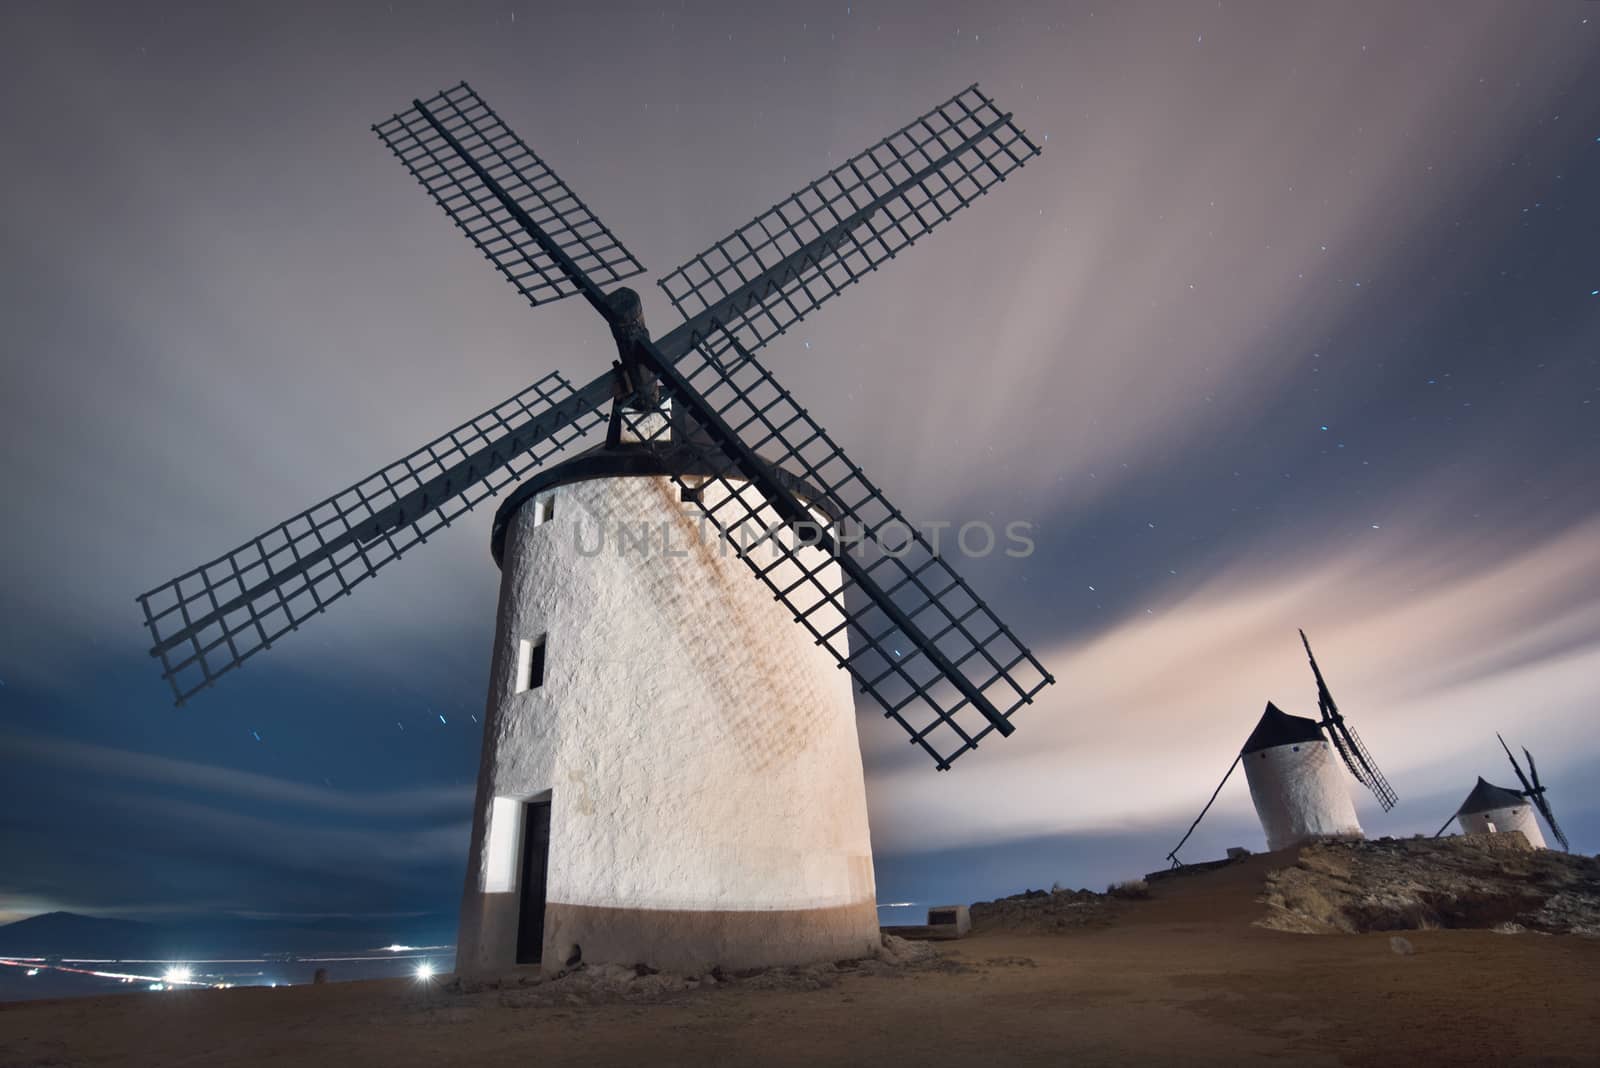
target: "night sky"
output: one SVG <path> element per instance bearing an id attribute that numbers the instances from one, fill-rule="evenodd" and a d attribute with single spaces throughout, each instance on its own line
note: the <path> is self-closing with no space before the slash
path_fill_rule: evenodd
<path id="1" fill-rule="evenodd" d="M 1045 153 L 1002 187 L 768 348 L 765 361 L 910 516 L 1035 522 L 1036 555 L 958 565 L 1059 679 L 1015 731 L 937 775 L 870 706 L 860 708 L 880 901 L 972 900 L 1052 882 L 1096 886 L 1158 868 L 1270 700 L 1312 714 L 1316 695 L 1294 628 L 1306 627 L 1335 695 L 1402 797 L 1393 813 L 1354 793 L 1369 834 L 1433 833 L 1480 775 L 1515 785 L 1493 733 L 1533 750 L 1575 850 L 1600 849 L 1600 681 L 1600 3 L 1120 4 L 535 5 L 495 4 L 6 5 L 0 16 L 3 345 L 0 403 L 6 506 L 0 529 L 0 921 L 55 908 L 132 916 L 391 917 L 397 930 L 452 930 L 464 869 L 497 587 L 484 508 L 180 710 L 146 650 L 136 595 L 234 546 L 558 369 L 584 382 L 613 358 L 609 334 L 579 300 L 530 309 L 475 252 L 368 130 L 414 98 L 467 78 L 653 272 L 635 282 L 658 335 L 676 323 L 653 278 L 974 80 L 1041 144 Z M 1238 776 L 1184 854 L 1193 860 L 1264 843 Z"/>

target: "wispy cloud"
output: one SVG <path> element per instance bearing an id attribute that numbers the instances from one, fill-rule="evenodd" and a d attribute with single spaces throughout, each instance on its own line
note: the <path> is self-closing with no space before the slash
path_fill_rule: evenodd
<path id="1" fill-rule="evenodd" d="M 1222 775 L 1268 699 L 1298 714 L 1315 714 L 1315 689 L 1295 629 L 1306 627 L 1335 697 L 1403 798 L 1384 824 L 1430 834 L 1449 812 L 1419 811 L 1406 800 L 1468 787 L 1476 774 L 1509 776 L 1492 734 L 1507 729 L 1539 755 L 1547 780 L 1576 785 L 1593 714 L 1593 680 L 1600 669 L 1600 521 L 1593 521 L 1504 557 L 1489 546 L 1438 545 L 1392 556 L 1381 543 L 1290 571 L 1237 564 L 1157 615 L 1132 617 L 1091 638 L 1046 652 L 1060 682 L 1038 706 L 1019 713 L 1017 734 L 965 756 L 949 774 L 936 776 L 917 763 L 886 764 L 904 745 L 869 716 L 860 721 L 869 746 L 874 847 L 892 852 L 968 844 L 986 839 L 1169 825 L 1179 832 Z M 1249 806 L 1241 781 L 1218 804 L 1239 810 Z M 1360 787 L 1349 782 L 1358 804 L 1370 811 Z"/>
<path id="2" fill-rule="evenodd" d="M 9 756 L 107 779 L 124 779 L 209 792 L 278 805 L 295 806 L 346 815 L 425 816 L 468 812 L 473 788 L 465 786 L 430 786 L 402 790 L 371 792 L 346 791 L 230 768 L 40 735 L 6 734 L 0 740 Z"/>

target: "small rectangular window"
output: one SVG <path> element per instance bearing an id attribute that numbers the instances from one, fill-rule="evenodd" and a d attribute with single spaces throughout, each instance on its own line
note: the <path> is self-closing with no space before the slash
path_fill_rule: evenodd
<path id="1" fill-rule="evenodd" d="M 534 509 L 534 526 L 541 525 L 553 519 L 553 507 L 554 501 L 553 497 L 547 497 L 535 502 Z"/>
<path id="2" fill-rule="evenodd" d="M 541 687 L 544 679 L 545 640 L 543 636 L 535 640 L 523 640 L 519 642 L 515 693 L 521 693 Z"/>

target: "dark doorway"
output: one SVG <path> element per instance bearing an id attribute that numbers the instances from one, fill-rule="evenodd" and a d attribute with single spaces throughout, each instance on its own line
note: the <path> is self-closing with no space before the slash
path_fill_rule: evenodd
<path id="1" fill-rule="evenodd" d="M 539 801 L 524 804 L 523 837 L 519 879 L 520 902 L 516 960 L 520 964 L 537 964 L 541 962 L 545 908 L 550 829 L 550 801 Z"/>

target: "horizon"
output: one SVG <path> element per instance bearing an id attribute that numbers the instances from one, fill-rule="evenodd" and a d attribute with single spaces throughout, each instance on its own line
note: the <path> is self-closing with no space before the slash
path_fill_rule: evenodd
<path id="1" fill-rule="evenodd" d="M 0 661 L 7 871 L 0 875 L 0 925 L 41 914 L 372 922 L 456 915 L 466 865 L 499 573 L 489 555 L 489 505 L 244 669 L 174 709 L 133 598 L 389 462 L 553 370 L 581 381 L 610 365 L 612 340 L 574 300 L 529 311 L 443 218 L 367 128 L 417 98 L 465 77 L 646 264 L 649 282 L 965 84 L 980 82 L 1044 150 L 998 190 L 773 343 L 764 358 L 908 515 L 1031 526 L 1032 554 L 958 558 L 955 565 L 1058 680 L 1000 737 L 938 774 L 868 702 L 857 702 L 879 903 L 978 901 L 1057 882 L 1093 889 L 1160 869 L 1269 701 L 1306 716 L 1317 692 L 1295 630 L 1305 628 L 1331 690 L 1401 797 L 1392 813 L 1345 777 L 1367 837 L 1431 835 L 1478 780 L 1516 782 L 1494 735 L 1531 750 L 1575 853 L 1600 849 L 1600 798 L 1589 781 L 1600 648 L 1600 433 L 1600 197 L 1600 12 L 1574 1 L 1521 12 L 1481 3 L 1328 9 L 847 4 L 772 12 L 722 5 L 577 11 L 496 5 L 134 11 L 18 6 L 0 13 L 0 57 L 32 91 L 0 101 L 0 121 L 23 161 L 0 178 L 15 213 L 0 260 L 13 299 L 0 436 L 14 465 Z M 1241 776 L 1233 777 L 1183 853 L 1193 861 L 1265 845 Z M 676 325 L 665 298 L 639 282 L 655 336 Z"/>

